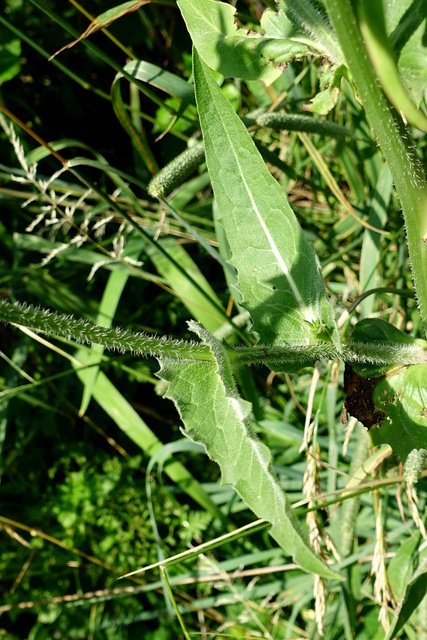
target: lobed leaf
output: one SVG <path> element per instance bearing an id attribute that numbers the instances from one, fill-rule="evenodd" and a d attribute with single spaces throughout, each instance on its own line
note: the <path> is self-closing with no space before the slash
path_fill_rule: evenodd
<path id="1" fill-rule="evenodd" d="M 207 363 L 174 362 L 166 358 L 160 358 L 161 368 L 158 375 L 169 384 L 165 395 L 175 403 L 184 425 L 183 433 L 193 441 L 203 445 L 209 457 L 220 465 L 223 483 L 231 484 L 247 505 L 258 517 L 266 520 L 272 524 L 270 534 L 280 545 L 306 571 L 332 579 L 339 579 L 339 575 L 327 566 L 309 547 L 299 530 L 297 521 L 290 509 L 287 498 L 271 468 L 271 454 L 268 448 L 251 434 L 248 421 L 252 405 L 238 397 L 225 354 L 219 342 L 194 322 L 188 324 L 211 349 L 214 361 Z"/>
<path id="2" fill-rule="evenodd" d="M 235 20 L 235 10 L 231 5 L 211 0 L 178 0 L 178 4 L 194 44 L 202 57 L 210 66 L 218 71 L 225 77 L 238 77 L 250 80 L 263 80 L 266 84 L 270 84 L 282 74 L 282 65 L 295 57 L 300 57 L 307 53 L 307 45 L 293 41 L 288 37 L 278 37 L 277 31 L 273 32 L 273 37 L 268 37 L 243 29 L 238 29 Z"/>
<path id="3" fill-rule="evenodd" d="M 295 34 L 294 38 L 310 45 L 308 53 L 313 54 L 320 54 L 327 57 L 334 65 L 341 65 L 344 61 L 343 55 L 337 38 L 331 26 L 327 16 L 312 0 L 278 0 L 279 8 L 278 17 L 284 24 L 283 13 L 287 16 L 302 30 L 302 34 L 300 33 Z"/>

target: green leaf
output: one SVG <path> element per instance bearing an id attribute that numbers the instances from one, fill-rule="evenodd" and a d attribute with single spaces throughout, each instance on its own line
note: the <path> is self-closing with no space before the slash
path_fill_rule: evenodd
<path id="1" fill-rule="evenodd" d="M 414 449 L 427 449 L 427 365 L 413 365 L 402 370 L 397 373 L 386 378 L 377 385 L 372 398 L 377 408 L 385 412 L 387 416 L 380 426 L 372 428 L 370 432 L 372 442 L 376 445 L 387 443 L 391 446 L 395 454 L 399 456 L 401 460 L 405 461 L 410 452 Z"/>
<path id="2" fill-rule="evenodd" d="M 374 318 L 368 318 L 362 320 L 356 324 L 351 335 L 351 342 L 357 342 L 374 345 L 376 342 L 401 347 L 403 352 L 406 346 L 413 347 L 418 347 L 421 351 L 425 351 L 427 356 L 427 341 L 420 339 L 416 339 L 409 335 L 402 332 L 392 325 L 380 319 Z M 386 364 L 352 363 L 352 368 L 359 376 L 373 378 L 381 376 L 394 369 L 400 362 L 396 357 L 396 362 L 392 364 Z M 409 363 L 406 360 L 405 364 Z"/>
<path id="3" fill-rule="evenodd" d="M 405 129 L 401 118 L 391 108 L 380 87 L 366 53 L 354 11 L 353 3 L 349 0 L 324 0 L 329 17 L 338 37 L 345 56 L 347 65 L 367 115 L 367 119 L 377 139 L 390 170 L 405 220 L 407 239 L 413 278 L 416 290 L 421 318 L 425 326 L 427 322 L 427 232 L 426 227 L 427 185 L 424 169 L 418 156 L 413 150 L 409 132 Z"/>
<path id="4" fill-rule="evenodd" d="M 427 560 L 424 559 L 411 581 L 408 584 L 404 595 L 395 612 L 394 618 L 386 636 L 385 640 L 391 640 L 397 637 L 397 633 L 401 630 L 406 623 L 425 597 L 427 590 Z"/>
<path id="5" fill-rule="evenodd" d="M 0 30 L 0 81 L 3 82 L 10 80 L 20 73 L 21 66 L 21 42 L 19 39 L 15 38 L 2 27 Z"/>
<path id="6" fill-rule="evenodd" d="M 67 49 L 71 48 L 79 42 L 100 30 L 105 29 L 120 18 L 139 9 L 142 5 L 146 3 L 145 0 L 131 0 L 107 10 L 95 18 L 81 35 L 77 39 L 63 47 L 54 54 L 55 56 Z"/>
<path id="7" fill-rule="evenodd" d="M 371 229 L 365 228 L 364 233 L 360 262 L 360 288 L 362 293 L 379 286 L 380 278 L 379 274 L 381 259 L 381 236 Z M 370 205 L 370 211 L 368 221 L 369 224 L 376 228 L 384 228 L 387 220 L 387 213 L 393 187 L 393 181 L 388 166 L 384 165 L 381 170 Z M 367 318 L 373 313 L 375 296 L 371 295 L 360 302 L 361 316 Z"/>
<path id="8" fill-rule="evenodd" d="M 271 468 L 271 455 L 269 449 L 251 433 L 248 423 L 251 405 L 238 397 L 225 353 L 220 343 L 193 321 L 189 325 L 211 349 L 215 361 L 207 363 L 175 362 L 162 358 L 159 377 L 169 383 L 165 396 L 174 401 L 184 424 L 184 434 L 195 442 L 204 446 L 209 457 L 220 465 L 223 482 L 232 485 L 248 506 L 258 517 L 266 520 L 272 524 L 270 534 L 280 545 L 305 571 L 318 574 L 326 578 L 339 579 L 338 575 L 314 554 L 302 536 L 295 518 L 291 511 L 285 494 Z"/>
<path id="9" fill-rule="evenodd" d="M 318 67 L 322 72 L 320 83 L 323 90 L 310 101 L 310 108 L 313 112 L 325 115 L 331 111 L 336 104 L 340 89 L 341 77 L 349 74 L 344 64 L 344 57 L 335 34 L 331 27 L 326 15 L 321 13 L 311 0 L 279 0 L 279 9 L 277 13 L 267 10 L 262 14 L 261 25 L 267 36 L 279 38 L 288 38 L 293 42 L 306 45 L 305 55 L 316 56 L 321 56 L 328 59 L 332 64 L 332 68 L 327 64 Z"/>
<path id="10" fill-rule="evenodd" d="M 277 12 L 272 11 L 267 9 L 263 14 L 261 18 L 261 27 L 267 36 L 273 38 L 297 38 L 302 35 L 303 32 L 298 28 L 296 24 L 289 19 L 284 11 L 281 9 Z"/>
<path id="11" fill-rule="evenodd" d="M 384 10 L 387 30 L 397 61 L 397 65 L 403 81 L 415 105 L 419 108 L 421 103 L 427 104 L 427 48 L 425 38 L 425 27 L 427 16 L 427 5 L 424 0 L 384 0 Z"/>
<path id="12" fill-rule="evenodd" d="M 172 238 L 165 238 L 146 246 L 146 251 L 156 268 L 173 290 L 194 318 L 201 322 L 207 329 L 213 332 L 220 328 L 228 321 L 221 302 L 205 277 L 185 249 Z M 157 248 L 156 244 L 165 250 L 165 254 Z"/>
<path id="13" fill-rule="evenodd" d="M 148 456 L 152 456 L 163 447 L 163 443 L 156 436 L 120 392 L 103 372 L 99 371 L 92 395 L 95 400 L 122 431 Z M 165 468 L 165 473 L 180 486 L 182 490 L 215 517 L 223 518 L 221 512 L 198 482 L 179 461 L 174 461 Z M 86 384 L 87 378 L 91 376 L 91 372 L 90 368 L 77 368 L 77 374 L 82 383 Z M 79 354 L 79 359 L 82 364 L 91 364 L 93 360 L 93 354 L 82 350 Z"/>
<path id="14" fill-rule="evenodd" d="M 416 551 L 420 544 L 420 535 L 407 538 L 400 546 L 395 556 L 391 559 L 387 569 L 388 578 L 395 594 L 399 599 L 403 597 L 407 585 L 413 574 L 414 566 L 416 559 Z"/>
<path id="15" fill-rule="evenodd" d="M 141 269 L 137 270 L 129 263 L 123 261 L 117 263 L 117 259 L 109 256 L 98 251 L 74 247 L 66 243 L 56 242 L 34 235 L 17 233 L 14 237 L 15 246 L 24 250 L 39 252 L 44 255 L 48 255 L 55 251 L 60 260 L 64 260 L 90 266 L 91 267 L 98 264 L 102 264 L 102 269 L 113 272 L 118 271 L 125 272 L 130 276 L 158 283 L 165 283 L 164 279 L 157 275 L 148 272 Z M 129 250 L 142 244 L 138 239 L 135 241 L 131 239 L 128 243 Z"/>
<path id="16" fill-rule="evenodd" d="M 360 0 L 359 5 L 360 28 L 372 63 L 383 89 L 389 100 L 406 121 L 427 132 L 427 118 L 417 107 L 412 100 L 401 77 L 395 60 L 392 46 L 387 34 L 382 0 Z M 424 17 L 421 13 L 418 17 L 423 22 L 426 17 L 424 8 Z M 427 78 L 424 71 L 424 83 Z"/>
<path id="17" fill-rule="evenodd" d="M 102 298 L 97 319 L 97 325 L 110 327 L 122 294 L 124 288 L 128 279 L 128 275 L 124 272 L 112 272 L 109 276 Z M 83 382 L 83 391 L 81 403 L 79 411 L 79 416 L 83 416 L 86 412 L 90 401 L 99 371 L 99 364 L 93 364 L 95 365 L 87 369 L 85 378 Z M 100 363 L 104 351 L 104 346 L 95 343 L 91 348 L 94 363 Z M 79 360 L 79 351 L 76 356 Z"/>
<path id="18" fill-rule="evenodd" d="M 344 59 L 338 40 L 331 26 L 327 16 L 312 0 L 277 0 L 280 8 L 279 15 L 283 10 L 287 15 L 304 33 L 303 38 L 298 34 L 294 34 L 294 38 L 308 44 L 310 48 L 309 53 L 320 54 L 328 59 L 336 66 L 342 63 Z"/>
<path id="19" fill-rule="evenodd" d="M 205 145 L 207 163 L 220 215 L 220 222 L 224 226 L 232 254 L 231 263 L 236 269 L 242 306 L 250 312 L 255 329 L 264 343 L 297 342 L 305 344 L 324 339 L 340 345 L 332 307 L 327 298 L 324 285 L 313 249 L 304 235 L 282 189 L 267 169 L 248 132 L 218 87 L 211 72 L 194 50 L 194 71 L 197 102 Z"/>
<path id="20" fill-rule="evenodd" d="M 276 37 L 276 31 L 273 37 L 265 37 L 245 29 L 238 29 L 234 19 L 235 10 L 231 5 L 213 0 L 178 0 L 178 4 L 194 44 L 205 62 L 226 77 L 238 77 L 250 80 L 263 80 L 266 84 L 270 84 L 282 74 L 282 68 L 278 67 L 296 57 L 300 57 L 308 51 L 306 45 L 297 43 L 285 37 Z"/>
<path id="21" fill-rule="evenodd" d="M 111 96 L 113 108 L 118 120 L 122 126 L 129 135 L 135 148 L 138 152 L 151 175 L 155 175 L 159 170 L 155 157 L 149 145 L 147 137 L 144 130 L 136 128 L 127 110 L 122 96 L 121 87 L 121 80 L 125 77 L 122 73 L 118 73 L 115 78 L 111 88 Z"/>
<path id="22" fill-rule="evenodd" d="M 326 72 L 323 76 L 321 83 L 322 90 L 311 100 L 308 106 L 309 110 L 320 115 L 326 115 L 336 106 L 340 90 L 342 77 L 349 79 L 348 71 L 345 65 L 341 65 L 332 71 Z"/>
<path id="23" fill-rule="evenodd" d="M 133 77 L 140 82 L 144 82 L 182 100 L 184 102 L 188 104 L 195 104 L 194 92 L 192 86 L 178 76 L 169 72 L 154 64 L 143 60 L 132 60 L 124 66 L 123 71 Z"/>

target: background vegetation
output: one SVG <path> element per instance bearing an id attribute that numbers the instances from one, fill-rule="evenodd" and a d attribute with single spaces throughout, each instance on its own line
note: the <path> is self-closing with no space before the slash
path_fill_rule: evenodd
<path id="1" fill-rule="evenodd" d="M 23 330 L 1 326 L 0 446 L 1 632 L 6 638 L 127 638 L 226 637 L 309 638 L 324 632 L 327 638 L 385 638 L 388 612 L 394 609 L 422 556 L 418 551 L 423 529 L 426 481 L 418 482 L 418 512 L 413 491 L 405 493 L 401 468 L 385 446 L 370 454 L 366 430 L 353 419 L 345 427 L 339 422 L 344 400 L 342 365 L 333 361 L 295 375 L 276 374 L 265 368 L 240 369 L 237 380 L 244 397 L 252 402 L 258 435 L 271 447 L 277 476 L 303 520 L 307 503 L 317 509 L 305 515 L 309 529 L 320 537 L 318 553 L 333 554 L 322 542 L 335 539 L 346 581 L 322 592 L 316 580 L 295 567 L 262 527 L 225 540 L 169 567 L 168 579 L 184 622 L 180 625 L 157 569 L 117 582 L 118 577 L 217 538 L 253 521 L 253 516 L 230 488 L 220 486 L 218 468 L 194 445 L 182 437 L 174 406 L 159 396 L 156 361 L 76 346 L 64 340 L 47 340 Z M 155 173 L 201 136 L 191 89 L 191 42 L 175 2 L 149 3 L 49 61 L 49 57 L 84 31 L 93 17 L 116 5 L 112 2 L 68 3 L 8 0 L 0 24 L 0 63 L 2 119 L 0 158 L 0 283 L 2 296 L 136 331 L 191 339 L 185 320 L 193 317 L 213 329 L 238 312 L 221 264 L 211 258 L 207 250 L 223 242 L 215 222 L 209 177 L 204 162 L 168 202 L 181 214 L 178 220 L 146 194 L 148 182 Z M 257 81 L 219 80 L 223 93 L 246 122 L 274 176 L 279 180 L 318 256 L 331 299 L 343 326 L 364 317 L 381 317 L 413 337 L 423 337 L 413 292 L 402 218 L 392 182 L 360 106 L 345 80 L 335 108 L 324 120 L 346 127 L 348 135 L 258 128 L 247 117 L 260 107 L 303 115 L 321 88 L 322 59 L 306 59 L 290 64 L 269 88 Z M 244 25 L 255 28 L 265 7 L 275 3 L 237 2 L 238 18 Z M 426 605 L 424 600 L 403 632 L 410 638 L 427 634 Z M 114 78 L 131 59 L 151 63 L 135 84 L 130 77 Z M 354 471 L 365 490 L 356 498 L 348 499 L 343 492 Z M 301 452 L 307 410 L 315 437 L 310 452 Z M 426 136 L 416 131 L 417 151 L 426 163 Z M 72 161 L 72 171 L 61 171 L 61 157 Z M 377 291 L 357 304 L 360 294 L 375 287 Z M 328 499 L 331 508 L 317 508 Z M 91 365 L 82 372 L 78 362 Z"/>

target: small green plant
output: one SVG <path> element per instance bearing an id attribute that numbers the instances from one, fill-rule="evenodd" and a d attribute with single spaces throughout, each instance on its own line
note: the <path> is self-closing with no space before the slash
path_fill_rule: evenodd
<path id="1" fill-rule="evenodd" d="M 270 524 L 270 534 L 304 571 L 318 575 L 317 589 L 322 589 L 320 579 L 344 580 L 341 566 L 330 567 L 315 544 L 310 545 L 272 468 L 272 455 L 267 445 L 256 435 L 251 404 L 240 395 L 236 377 L 245 365 L 264 364 L 284 373 L 297 372 L 322 360 L 345 361 L 346 411 L 369 427 L 373 444 L 390 446 L 403 463 L 427 448 L 427 341 L 406 334 L 379 318 L 365 318 L 353 327 L 350 337 L 336 322 L 336 312 L 328 296 L 315 251 L 304 233 L 281 187 L 268 170 L 248 130 L 219 86 L 211 68 L 224 76 L 272 83 L 290 61 L 310 55 L 329 60 L 324 90 L 313 99 L 312 110 L 325 115 L 337 103 L 340 79 L 347 79 L 364 108 L 394 182 L 403 211 L 414 286 L 422 324 L 427 327 L 427 185 L 422 164 L 411 143 L 404 120 L 387 101 L 373 69 L 381 67 L 381 55 L 400 77 L 392 57 L 392 48 L 371 45 L 389 41 L 386 29 L 373 29 L 378 12 L 383 17 L 381 1 L 376 3 L 376 13 L 366 10 L 369 2 L 360 1 L 360 16 L 351 0 L 325 0 L 326 13 L 320 13 L 309 0 L 280 0 L 278 12 L 264 12 L 259 33 L 236 27 L 234 10 L 230 5 L 212 0 L 181 0 L 177 1 L 193 41 L 193 73 L 196 102 L 203 142 L 191 148 L 150 181 L 149 194 L 160 199 L 164 207 L 174 210 L 167 198 L 170 192 L 184 182 L 205 157 L 218 212 L 217 221 L 225 234 L 220 253 L 209 249 L 228 275 L 236 305 L 250 316 L 250 332 L 242 331 L 237 319 L 222 318 L 220 323 L 187 323 L 197 340 L 189 341 L 150 336 L 112 328 L 25 305 L 0 301 L 0 320 L 80 343 L 96 344 L 111 350 L 158 358 L 161 394 L 173 401 L 181 417 L 183 434 L 204 448 L 208 456 L 220 466 L 223 483 L 231 485 L 255 515 Z M 305 116 L 291 117 L 263 111 L 245 123 L 274 128 L 293 128 L 339 137 L 352 135 L 345 127 Z M 417 126 L 422 126 L 425 118 L 405 93 L 402 114 Z M 410 608 L 403 605 L 390 627 L 387 637 L 408 619 Z M 403 603 L 425 577 L 422 570 L 408 587 Z M 215 294 L 204 292 L 213 313 L 221 314 Z M 128 194 L 124 179 L 119 186 Z M 425 462 L 422 456 L 417 478 Z M 387 95 L 394 90 L 384 86 Z"/>

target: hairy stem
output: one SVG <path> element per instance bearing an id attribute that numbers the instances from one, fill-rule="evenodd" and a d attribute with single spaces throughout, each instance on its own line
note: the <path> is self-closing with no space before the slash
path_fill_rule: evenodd
<path id="1" fill-rule="evenodd" d="M 280 0 L 279 4 L 287 9 L 286 11 L 293 21 L 294 21 L 313 37 L 316 46 L 336 64 L 342 64 L 342 54 L 335 35 L 327 21 L 326 17 L 320 13 L 313 3 L 309 0 L 300 0 L 296 4 L 294 0 Z"/>
<path id="2" fill-rule="evenodd" d="M 384 342 L 374 342 L 348 341 L 339 349 L 327 342 L 320 342 L 312 344 L 278 344 L 267 346 L 241 347 L 227 352 L 232 365 L 240 365 L 260 363 L 277 368 L 278 365 L 297 364 L 309 366 L 322 359 L 338 359 L 351 363 L 365 363 L 395 366 L 417 364 L 427 364 L 427 350 L 418 344 L 392 344 Z"/>
<path id="3" fill-rule="evenodd" d="M 404 215 L 411 266 L 421 316 L 425 329 L 427 326 L 427 182 L 419 159 L 413 146 L 409 141 L 409 134 L 403 122 L 388 102 L 377 80 L 360 33 L 353 5 L 350 0 L 324 0 L 328 15 L 337 35 L 349 69 L 366 112 L 367 118 L 377 138 L 385 159 L 389 166 Z"/>
<path id="4" fill-rule="evenodd" d="M 25 305 L 15 304 L 2 300 L 0 304 L 0 322 L 21 325 L 43 333 L 47 335 L 61 337 L 81 343 L 96 344 L 102 344 L 105 348 L 121 352 L 131 352 L 137 355 L 143 355 L 160 356 L 180 360 L 213 360 L 208 346 L 184 341 L 155 337 L 140 333 L 136 333 L 118 328 L 108 328 L 97 325 L 85 319 L 77 319 L 73 317 Z"/>
<path id="5" fill-rule="evenodd" d="M 14 304 L 2 299 L 0 303 L 0 322 L 25 326 L 48 335 L 61 337 L 81 343 L 102 344 L 105 348 L 122 352 L 131 352 L 137 355 L 148 355 L 176 360 L 203 361 L 213 361 L 212 353 L 207 345 L 185 341 L 155 337 L 116 328 L 106 328 L 85 320 L 25 305 Z M 340 349 L 328 342 L 319 341 L 313 344 L 281 344 L 233 348 L 227 346 L 227 356 L 231 366 L 259 364 L 271 365 L 292 364 L 310 365 L 321 359 L 339 359 L 349 362 L 356 362 L 395 366 L 427 363 L 427 351 L 422 344 L 391 344 L 383 342 L 371 342 L 349 341 Z"/>

